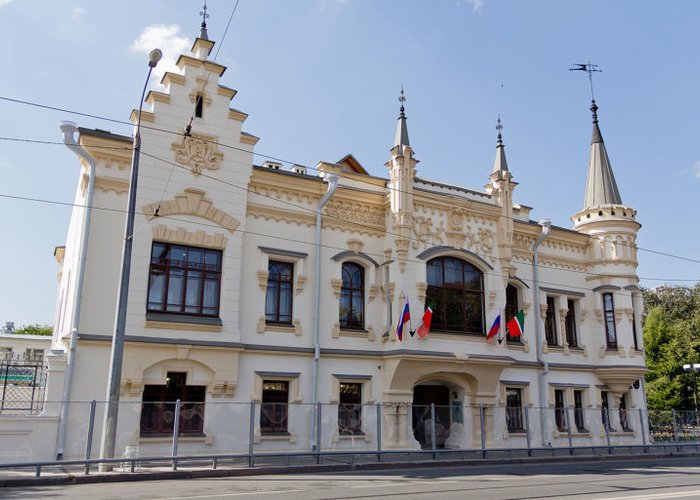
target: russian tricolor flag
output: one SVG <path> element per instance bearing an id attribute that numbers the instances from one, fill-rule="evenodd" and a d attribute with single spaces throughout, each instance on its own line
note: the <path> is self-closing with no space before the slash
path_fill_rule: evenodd
<path id="1" fill-rule="evenodd" d="M 402 341 L 403 335 L 403 330 L 405 323 L 410 320 L 410 311 L 409 306 L 408 297 L 406 297 L 403 309 L 397 325 L 396 332 L 399 341 Z"/>

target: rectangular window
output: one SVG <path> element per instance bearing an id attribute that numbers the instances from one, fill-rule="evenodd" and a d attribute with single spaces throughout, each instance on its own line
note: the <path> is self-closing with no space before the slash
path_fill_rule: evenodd
<path id="1" fill-rule="evenodd" d="M 631 295 L 632 311 L 632 323 L 633 341 L 634 349 L 639 351 L 639 346 L 637 332 L 636 315 L 635 298 L 634 294 Z"/>
<path id="2" fill-rule="evenodd" d="M 262 400 L 260 418 L 260 430 L 261 434 L 288 434 L 288 415 L 289 385 L 289 381 L 279 381 L 263 380 Z"/>
<path id="3" fill-rule="evenodd" d="M 619 418 L 621 427 L 624 432 L 631 432 L 632 430 L 629 424 L 629 417 L 627 407 L 626 399 L 626 395 L 624 394 L 620 397 L 619 406 Z"/>
<path id="4" fill-rule="evenodd" d="M 174 415 L 177 399 L 181 401 L 180 410 L 179 435 L 203 435 L 204 407 L 206 386 L 186 386 L 186 373 L 176 372 L 167 372 L 166 385 L 145 385 L 143 394 L 140 424 L 140 436 L 145 437 L 155 437 L 172 435 L 174 424 Z"/>
<path id="5" fill-rule="evenodd" d="M 507 427 L 509 432 L 524 432 L 522 400 L 521 395 L 522 390 L 518 388 L 506 388 L 506 417 Z"/>
<path id="6" fill-rule="evenodd" d="M 612 349 L 617 349 L 617 342 L 614 307 L 613 298 L 613 293 L 605 293 L 603 296 L 604 316 L 606 333 L 606 338 L 607 348 Z"/>
<path id="7" fill-rule="evenodd" d="M 567 300 L 568 311 L 566 317 L 565 325 L 566 329 L 566 337 L 567 343 L 569 347 L 578 347 L 577 340 L 576 317 L 575 308 L 576 302 L 571 299 Z"/>
<path id="8" fill-rule="evenodd" d="M 613 432 L 614 428 L 611 425 L 610 416 L 608 395 L 607 391 L 601 391 L 601 417 L 604 428 L 609 432 Z"/>
<path id="9" fill-rule="evenodd" d="M 152 248 L 149 280 L 147 310 L 151 312 L 160 312 L 218 317 L 222 262 L 222 252 L 218 250 L 206 249 L 166 243 L 154 242 Z"/>
<path id="10" fill-rule="evenodd" d="M 339 387 L 338 427 L 340 435 L 363 435 L 361 418 L 362 406 L 362 384 L 358 383 L 340 382 Z"/>
<path id="11" fill-rule="evenodd" d="M 13 356 L 13 351 L 12 347 L 0 347 L 0 360 L 11 360 Z"/>
<path id="12" fill-rule="evenodd" d="M 565 391 L 558 389 L 554 391 L 555 395 L 555 421 L 558 431 L 567 431 L 567 420 L 565 402 Z"/>
<path id="13" fill-rule="evenodd" d="M 548 295 L 547 300 L 547 306 L 545 320 L 545 333 L 547 345 L 554 346 L 558 346 L 557 337 L 556 319 L 555 312 L 555 298 Z"/>
<path id="14" fill-rule="evenodd" d="M 268 278 L 265 308 L 266 322 L 271 323 L 292 324 L 292 302 L 293 290 L 294 264 L 289 262 L 271 261 L 268 266 Z"/>
<path id="15" fill-rule="evenodd" d="M 574 390 L 574 417 L 576 428 L 578 432 L 588 432 L 585 426 L 585 422 L 583 406 L 583 390 Z"/>

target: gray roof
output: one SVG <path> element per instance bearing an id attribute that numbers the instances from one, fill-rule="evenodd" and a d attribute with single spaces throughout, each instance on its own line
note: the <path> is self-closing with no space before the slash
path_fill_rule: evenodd
<path id="1" fill-rule="evenodd" d="M 620 205 L 622 202 L 602 136 L 598 123 L 597 114 L 598 108 L 594 100 L 592 102 L 591 110 L 593 114 L 593 128 L 589 161 L 584 200 L 584 209 L 590 208 L 603 205 Z"/>
<path id="2" fill-rule="evenodd" d="M 496 173 L 502 171 L 508 171 L 508 166 L 505 153 L 504 145 L 502 141 L 502 136 L 499 130 L 498 139 L 496 152 L 496 156 L 492 173 Z"/>
<path id="3" fill-rule="evenodd" d="M 398 119 L 398 121 L 394 146 L 401 145 L 410 146 L 407 128 L 405 115 L 403 111 L 403 105 L 402 110 Z"/>

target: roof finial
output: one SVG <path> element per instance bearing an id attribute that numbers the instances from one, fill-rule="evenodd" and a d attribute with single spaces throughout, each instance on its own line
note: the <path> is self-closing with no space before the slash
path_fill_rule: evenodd
<path id="1" fill-rule="evenodd" d="M 598 69 L 598 65 L 592 64 L 589 59 L 589 62 L 581 64 L 579 63 L 574 63 L 570 69 L 569 67 L 569 71 L 584 71 L 588 74 L 592 101 L 595 102 L 593 87 L 593 83 L 592 76 L 594 72 L 602 72 L 602 70 Z"/>
<path id="2" fill-rule="evenodd" d="M 200 26 L 200 31 L 199 38 L 206 40 L 208 40 L 208 35 L 207 30 L 206 19 L 211 16 L 207 13 L 207 9 L 206 0 L 204 2 L 202 9 L 199 14 L 202 18 L 202 22 Z"/>
<path id="3" fill-rule="evenodd" d="M 596 124 L 598 123 L 598 118 L 597 113 L 598 107 L 595 101 L 596 100 L 592 100 L 591 107 L 590 109 L 592 113 L 593 123 Z"/>
<path id="4" fill-rule="evenodd" d="M 496 130 L 498 131 L 497 140 L 497 144 L 498 148 L 503 146 L 502 137 L 502 132 L 503 126 L 500 118 L 500 114 L 499 113 L 497 120 Z"/>
<path id="5" fill-rule="evenodd" d="M 405 118 L 405 109 L 403 104 L 406 100 L 404 93 L 403 84 L 401 87 L 400 95 L 398 99 L 401 104 L 400 109 L 400 116 L 401 118 Z"/>

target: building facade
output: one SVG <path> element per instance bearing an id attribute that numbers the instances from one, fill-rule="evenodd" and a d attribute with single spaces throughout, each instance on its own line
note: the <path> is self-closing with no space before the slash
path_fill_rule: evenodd
<path id="1" fill-rule="evenodd" d="M 479 447 L 484 428 L 486 446 L 555 446 L 572 432 L 577 444 L 639 441 L 644 426 L 627 422 L 626 411 L 646 406 L 641 378 L 645 372 L 641 330 L 642 299 L 636 273 L 636 211 L 622 203 L 598 125 L 596 104 L 584 207 L 572 217 L 572 230 L 529 220 L 530 207 L 513 204 L 514 178 L 508 166 L 500 130 L 493 167 L 485 191 L 472 190 L 419 177 L 402 101 L 394 145 L 388 150 L 385 177 L 370 176 L 351 154 L 337 162 L 320 162 L 314 169 L 268 162 L 255 166 L 252 154 L 258 138 L 242 130 L 247 114 L 229 106 L 237 91 L 219 83 L 226 68 L 208 59 L 214 45 L 202 32 L 189 53 L 178 58 L 179 73 L 165 73 L 162 91 L 150 91 L 141 118 L 142 143 L 120 397 L 116 453 L 137 445 L 145 455 L 167 451 L 173 430 L 172 406 L 163 402 L 181 399 L 182 453 L 229 452 L 246 442 L 250 420 L 257 450 L 309 449 L 315 445 L 314 428 L 321 423 L 323 447 L 402 449 Z M 74 401 L 105 400 L 130 174 L 132 138 L 65 125 L 66 135 L 76 139 L 81 171 L 75 197 L 74 209 L 65 247 L 58 248 L 59 282 L 52 358 L 57 384 L 48 391 Z M 71 458 L 83 450 L 64 443 L 81 442 L 86 422 L 74 405 L 63 405 L 59 413 L 57 454 Z M 413 335 L 428 305 L 433 313 L 428 335 Z M 397 327 L 405 302 L 413 319 L 398 338 Z M 486 337 L 498 315 L 501 323 L 491 338 Z M 436 420 L 437 444 L 427 435 Z M 512 318 L 520 317 L 521 336 L 517 334 Z"/>

